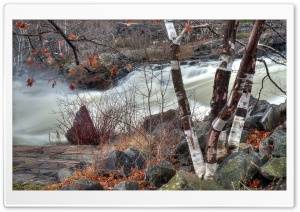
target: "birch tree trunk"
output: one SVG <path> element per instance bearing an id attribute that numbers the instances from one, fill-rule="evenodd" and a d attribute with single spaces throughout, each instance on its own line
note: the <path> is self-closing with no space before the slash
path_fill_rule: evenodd
<path id="1" fill-rule="evenodd" d="M 239 21 L 237 20 L 228 20 L 224 29 L 224 34 L 222 52 L 220 56 L 220 60 L 219 67 L 216 71 L 214 82 L 213 91 L 213 95 L 211 101 L 211 108 L 210 117 L 211 123 L 215 119 L 226 103 L 227 99 L 228 87 L 231 75 L 232 69 L 232 65 L 234 61 L 236 56 L 235 51 L 235 45 L 236 33 Z"/>
<path id="2" fill-rule="evenodd" d="M 255 68 L 256 58 L 256 50 L 258 43 L 265 21 L 263 20 L 257 20 L 254 24 L 249 41 L 246 47 L 235 81 L 228 100 L 216 119 L 213 122 L 209 133 L 209 137 L 206 143 L 206 158 L 206 170 L 205 179 L 213 179 L 216 170 L 218 166 L 216 160 L 217 144 L 220 133 L 228 120 L 237 107 L 237 105 L 243 92 L 246 81 L 248 79 L 251 77 L 251 69 Z"/>
<path id="3" fill-rule="evenodd" d="M 180 111 L 180 115 L 189 148 L 194 168 L 196 173 L 199 178 L 202 178 L 205 173 L 205 165 L 203 156 L 200 147 L 193 124 L 191 117 L 190 105 L 184 87 L 180 66 L 179 57 L 180 59 L 180 42 L 185 32 L 185 28 L 177 38 L 177 35 L 175 29 L 172 22 L 166 22 L 165 24 L 168 32 L 169 39 L 173 42 L 170 47 L 171 48 L 170 52 L 171 62 L 171 74 L 174 87 L 177 98 L 178 104 Z"/>
<path id="4" fill-rule="evenodd" d="M 251 67 L 247 75 L 247 76 L 242 96 L 240 98 L 234 118 L 230 133 L 229 135 L 228 142 L 229 153 L 231 154 L 235 152 L 239 151 L 239 146 L 242 133 L 249 105 L 249 103 L 252 87 L 253 81 L 253 77 L 255 73 L 255 66 L 256 65 L 252 66 Z M 256 49 L 254 54 L 254 58 L 256 58 L 257 54 L 257 49 Z"/>

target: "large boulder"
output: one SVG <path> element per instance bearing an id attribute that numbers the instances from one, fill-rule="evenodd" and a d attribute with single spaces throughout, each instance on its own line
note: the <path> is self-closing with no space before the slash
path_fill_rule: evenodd
<path id="1" fill-rule="evenodd" d="M 111 173 L 116 173 L 121 176 L 127 176 L 130 174 L 131 174 L 132 163 L 130 163 L 130 159 L 124 152 L 117 150 L 111 150 L 113 151 L 109 152 L 108 156 L 97 161 L 95 168 L 97 173 L 101 175 L 107 175 Z"/>
<path id="2" fill-rule="evenodd" d="M 67 131 L 65 135 L 69 143 L 75 145 L 98 145 L 100 140 L 99 135 L 95 127 L 88 111 L 85 105 L 83 105 L 76 114 L 74 119 L 73 126 Z"/>
<path id="3" fill-rule="evenodd" d="M 272 180 L 277 179 L 286 178 L 286 158 L 284 157 L 280 157 L 282 158 L 272 158 L 265 164 L 259 169 L 260 174 L 267 179 Z"/>
<path id="4" fill-rule="evenodd" d="M 135 181 L 125 181 L 121 182 L 117 184 L 114 186 L 114 190 L 139 190 L 139 184 Z"/>
<path id="5" fill-rule="evenodd" d="M 158 164 L 152 165 L 148 167 L 145 171 L 145 179 L 151 186 L 158 187 L 162 186 L 162 185 L 167 183 L 176 173 L 176 171 L 171 163 L 167 161 L 165 161 Z"/>
<path id="6" fill-rule="evenodd" d="M 215 180 L 226 189 L 239 189 L 242 185 L 241 183 L 245 184 L 245 185 L 249 183 L 254 175 L 258 172 L 258 168 L 261 164 L 261 163 L 260 159 L 250 154 L 246 154 L 245 152 L 236 152 L 227 157 L 226 159 L 222 161 L 217 170 L 215 174 Z"/>
<path id="7" fill-rule="evenodd" d="M 61 188 L 60 190 L 104 190 L 103 186 L 101 184 L 94 182 L 91 181 L 86 179 L 81 178 L 76 181 L 71 183 L 68 185 Z"/>
<path id="8" fill-rule="evenodd" d="M 213 180 L 204 180 L 200 179 L 197 175 L 188 173 L 184 171 L 180 171 L 176 173 L 176 174 L 168 183 L 162 186 L 159 190 L 224 190 L 224 188 L 215 181 Z"/>
<path id="9" fill-rule="evenodd" d="M 136 148 L 132 147 L 127 149 L 124 151 L 125 157 L 126 155 L 129 160 L 129 164 L 130 162 L 131 167 L 136 168 L 139 170 L 144 169 L 146 165 L 146 161 L 142 153 Z"/>
<path id="10" fill-rule="evenodd" d="M 279 124 L 280 120 L 280 113 L 278 109 L 276 107 L 270 106 L 266 111 L 262 117 L 259 121 L 258 124 L 259 128 L 265 131 L 270 132 L 276 128 Z"/>
<path id="11" fill-rule="evenodd" d="M 261 142 L 259 147 L 259 151 L 261 154 L 276 157 L 286 157 L 286 132 L 280 129 L 274 131 L 270 136 L 266 138 Z"/>

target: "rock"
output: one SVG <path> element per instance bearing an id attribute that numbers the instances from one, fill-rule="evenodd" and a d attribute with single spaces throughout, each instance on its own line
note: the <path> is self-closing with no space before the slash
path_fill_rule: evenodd
<path id="1" fill-rule="evenodd" d="M 190 166 L 180 166 L 179 169 L 181 171 L 190 172 L 194 171 L 194 169 L 193 165 L 188 165 Z"/>
<path id="2" fill-rule="evenodd" d="M 69 143 L 75 145 L 98 145 L 100 140 L 99 135 L 95 127 L 88 111 L 85 105 L 82 105 L 76 115 L 73 124 L 73 126 L 67 131 L 65 135 Z"/>
<path id="3" fill-rule="evenodd" d="M 246 143 L 246 142 L 248 138 L 249 133 L 248 132 L 247 130 L 243 130 L 241 136 L 240 143 Z"/>
<path id="4" fill-rule="evenodd" d="M 274 107 L 270 106 L 266 111 L 261 119 L 258 123 L 258 126 L 265 131 L 270 132 L 276 128 L 279 124 L 280 120 L 280 114 L 278 110 Z"/>
<path id="5" fill-rule="evenodd" d="M 284 190 L 288 189 L 286 187 L 286 178 L 282 179 L 278 179 L 280 180 L 273 182 L 264 189 L 266 190 Z"/>
<path id="6" fill-rule="evenodd" d="M 173 124 L 173 127 L 177 129 L 177 128 L 181 129 L 182 127 L 182 125 L 179 114 L 179 111 L 171 109 L 161 114 L 161 113 L 150 116 L 145 117 L 143 125 L 145 130 L 148 132 L 153 131 L 155 128 L 163 123 L 171 123 L 172 126 Z"/>
<path id="7" fill-rule="evenodd" d="M 62 182 L 69 178 L 73 175 L 75 171 L 74 170 L 70 170 L 70 169 L 65 168 L 60 170 L 56 173 L 56 176 L 59 182 Z"/>
<path id="8" fill-rule="evenodd" d="M 259 167 L 261 164 L 260 159 L 252 155 L 244 153 L 245 152 L 236 152 L 227 157 L 226 159 L 222 161 L 217 170 L 215 174 L 215 180 L 226 189 L 239 189 L 241 185 L 241 183 L 246 184 L 250 182 L 254 174 L 256 174 L 258 170 L 257 166 Z M 253 162 L 255 165 L 251 164 Z"/>
<path id="9" fill-rule="evenodd" d="M 264 155 L 272 155 L 275 157 L 286 157 L 286 132 L 282 130 L 279 129 L 279 130 L 274 131 L 271 135 L 263 140 L 260 144 L 259 148 L 259 152 Z"/>
<path id="10" fill-rule="evenodd" d="M 263 116 L 263 114 L 261 113 L 257 113 L 259 114 L 256 114 L 252 116 L 248 117 L 245 119 L 244 128 L 249 129 L 257 129 L 258 122 L 260 121 Z"/>
<path id="11" fill-rule="evenodd" d="M 131 168 L 132 168 L 134 164 L 129 162 L 131 161 L 130 160 L 128 156 L 124 154 L 124 152 L 117 150 L 112 150 L 108 155 L 106 158 L 101 159 L 98 161 L 96 163 L 95 169 L 98 174 L 102 175 L 106 175 L 112 173 L 117 173 L 121 176 L 128 176 L 130 173 L 131 175 Z"/>
<path id="12" fill-rule="evenodd" d="M 250 97 L 248 110 L 250 115 L 252 116 L 260 113 L 264 113 L 269 106 L 270 104 L 265 100 L 259 100 L 251 95 Z"/>
<path id="13" fill-rule="evenodd" d="M 281 104 L 278 106 L 278 110 L 280 114 L 280 118 L 281 120 L 279 121 L 283 122 L 286 121 L 286 115 L 287 105 L 287 101 L 285 101 L 285 102 Z"/>
<path id="14" fill-rule="evenodd" d="M 159 187 L 164 184 L 168 182 L 176 173 L 176 171 L 171 163 L 167 161 L 164 161 L 164 162 L 154 165 L 149 166 L 145 171 L 145 180 L 152 186 Z"/>
<path id="15" fill-rule="evenodd" d="M 114 190 L 139 190 L 139 184 L 135 181 L 124 181 L 120 183 L 118 183 L 118 184 L 114 186 Z"/>
<path id="16" fill-rule="evenodd" d="M 213 180 L 204 180 L 200 179 L 197 175 L 188 173 L 184 171 L 180 171 L 176 173 L 176 174 L 168 183 L 162 186 L 159 190 L 224 190 L 224 188 L 215 181 Z"/>
<path id="17" fill-rule="evenodd" d="M 260 168 L 260 174 L 264 177 L 270 180 L 277 179 L 286 178 L 286 158 L 284 157 L 280 157 L 282 158 L 273 158 L 269 159 L 269 161 Z"/>
<path id="18" fill-rule="evenodd" d="M 103 186 L 101 184 L 94 182 L 91 181 L 86 179 L 81 178 L 74 182 L 70 183 L 69 185 L 65 186 L 58 190 L 104 190 Z"/>
<path id="19" fill-rule="evenodd" d="M 129 162 L 131 165 L 131 167 L 136 168 L 139 170 L 144 169 L 146 164 L 146 162 L 141 152 L 136 148 L 131 147 L 131 148 L 126 149 L 124 152 L 125 156 L 129 158 Z"/>
<path id="20" fill-rule="evenodd" d="M 253 151 L 252 145 L 250 144 L 244 143 L 240 143 L 239 147 L 239 151 L 242 151 L 246 153 L 247 154 L 248 154 L 252 151 Z"/>

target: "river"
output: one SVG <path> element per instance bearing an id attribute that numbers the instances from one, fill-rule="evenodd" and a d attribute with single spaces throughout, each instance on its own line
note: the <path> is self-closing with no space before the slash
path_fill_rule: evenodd
<path id="1" fill-rule="evenodd" d="M 58 99 L 63 99 L 64 103 L 70 104 L 74 111 L 79 107 L 73 104 L 77 97 L 84 98 L 86 102 L 103 102 L 108 107 L 113 108 L 113 105 L 124 108 L 124 105 L 135 108 L 135 114 L 130 114 L 130 117 L 137 119 L 149 114 L 149 105 L 153 114 L 160 112 L 162 107 L 164 111 L 173 108 L 177 108 L 177 103 L 170 74 L 170 66 L 166 64 L 164 65 L 152 65 L 151 68 L 147 67 L 140 67 L 120 81 L 116 86 L 105 92 L 92 90 L 90 91 L 76 89 L 72 92 L 68 87 L 69 84 L 58 82 L 54 89 L 46 80 L 39 79 L 36 75 L 36 81 L 31 88 L 26 85 L 27 75 L 22 75 L 13 79 L 13 145 L 49 145 L 51 139 L 55 134 L 56 125 L 62 117 L 59 113 L 53 113 L 53 111 L 60 111 L 59 104 L 62 105 Z M 190 61 L 181 66 L 184 85 L 189 97 L 190 104 L 195 116 L 199 118 L 206 114 L 209 108 L 209 104 L 212 94 L 212 88 L 216 69 L 219 61 L 201 62 Z M 286 96 L 281 93 L 271 82 L 267 77 L 263 84 L 263 88 L 260 99 L 265 99 L 273 104 L 279 104 L 285 101 Z M 282 89 L 286 90 L 286 67 L 281 65 L 276 64 L 266 59 L 271 77 Z M 262 84 L 262 80 L 266 73 L 265 69 L 262 63 L 257 62 L 252 92 L 253 96 L 257 97 Z M 233 65 L 233 72 L 231 76 L 229 89 L 231 89 L 233 83 L 241 60 L 236 60 Z M 96 113 L 99 106 L 89 104 L 89 109 Z M 66 141 L 62 132 L 60 135 L 62 141 Z M 146 97 L 151 93 L 149 99 Z M 107 102 L 111 102 L 108 106 Z"/>

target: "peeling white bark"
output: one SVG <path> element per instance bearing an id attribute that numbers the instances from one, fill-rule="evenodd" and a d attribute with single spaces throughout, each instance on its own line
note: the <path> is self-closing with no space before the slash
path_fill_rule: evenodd
<path id="1" fill-rule="evenodd" d="M 180 65 L 179 61 L 171 61 L 171 69 L 178 70 L 180 70 Z"/>
<path id="2" fill-rule="evenodd" d="M 212 124 L 213 128 L 217 131 L 222 131 L 222 130 L 225 125 L 227 121 L 225 121 L 217 117 Z"/>
<path id="3" fill-rule="evenodd" d="M 206 163 L 206 172 L 204 176 L 204 179 L 207 180 L 214 180 L 214 176 L 217 169 L 219 165 L 217 163 L 209 164 L 211 163 Z"/>

